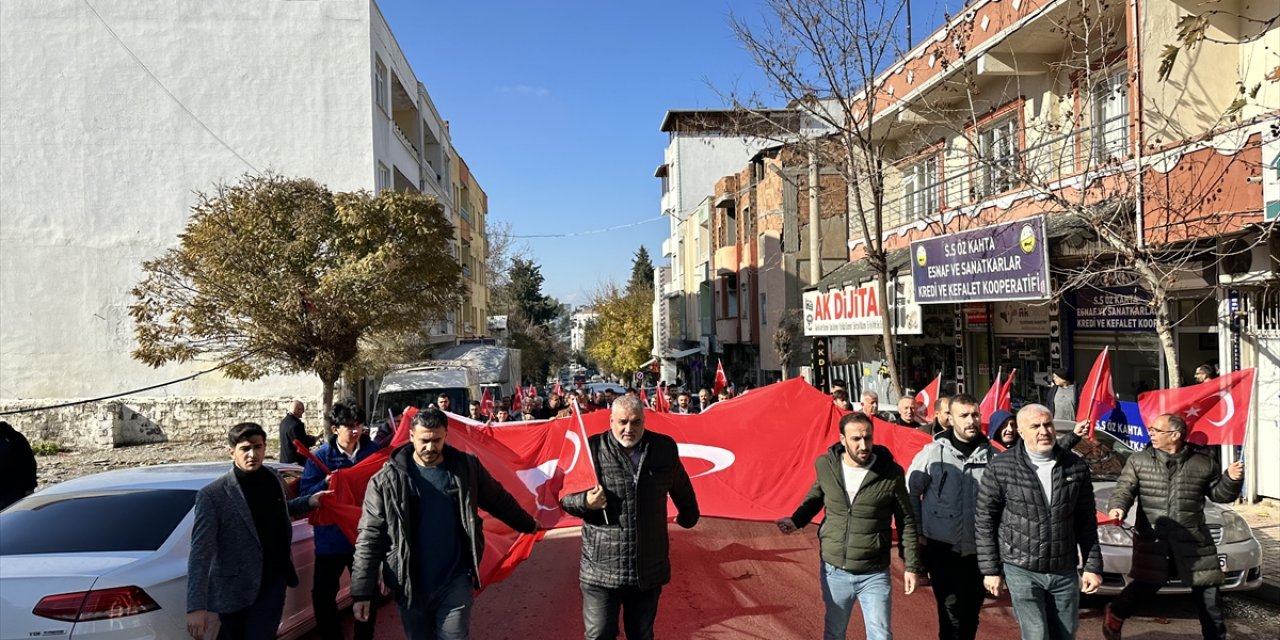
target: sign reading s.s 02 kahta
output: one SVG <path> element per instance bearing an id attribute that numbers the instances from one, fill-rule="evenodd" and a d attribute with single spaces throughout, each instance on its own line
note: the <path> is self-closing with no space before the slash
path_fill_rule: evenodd
<path id="1" fill-rule="evenodd" d="M 923 304 L 1006 301 L 1015 300 L 1041 300 L 1050 297 L 1048 259 L 1043 215 L 919 241 L 911 243 L 912 270 L 916 303 Z"/>

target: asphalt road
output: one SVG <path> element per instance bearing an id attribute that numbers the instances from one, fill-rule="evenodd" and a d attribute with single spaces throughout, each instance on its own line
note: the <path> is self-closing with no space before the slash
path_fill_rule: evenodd
<path id="1" fill-rule="evenodd" d="M 823 613 L 818 576 L 818 553 L 814 526 L 785 537 L 770 523 L 703 519 L 693 531 L 671 526 L 673 579 L 662 595 L 655 636 L 667 639 L 747 639 L 780 640 L 821 638 Z M 532 557 L 508 579 L 481 592 L 473 611 L 472 637 L 481 640 L 571 639 L 582 637 L 581 604 L 577 580 L 580 545 L 576 528 L 551 532 L 535 549 Z M 1125 639 L 1200 638 L 1194 604 L 1188 597 L 1158 597 L 1125 626 Z M 901 565 L 894 559 L 893 629 L 896 637 L 909 640 L 937 637 L 936 612 L 931 592 L 925 587 L 910 596 L 901 594 Z M 1280 625 L 1280 608 L 1230 594 L 1226 599 L 1231 638 L 1274 638 Z M 1019 637 L 1007 596 L 985 601 L 978 637 L 996 640 Z M 1082 602 L 1080 638 L 1100 638 L 1103 598 L 1087 598 Z M 394 604 L 381 609 L 377 638 L 403 638 Z M 849 637 L 863 637 L 860 613 L 854 613 Z M 350 638 L 350 615 L 344 621 Z"/>

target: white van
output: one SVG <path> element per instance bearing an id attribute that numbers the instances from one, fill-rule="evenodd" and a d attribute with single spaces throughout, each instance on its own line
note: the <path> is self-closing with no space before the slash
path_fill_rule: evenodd
<path id="1" fill-rule="evenodd" d="M 469 401 L 480 399 L 481 392 L 477 373 L 471 368 L 443 362 L 425 362 L 405 366 L 387 372 L 380 383 L 372 414 L 374 421 L 387 418 L 389 408 L 397 415 L 411 406 L 421 409 L 436 403 L 439 395 L 444 394 L 450 399 L 450 413 L 467 415 Z"/>

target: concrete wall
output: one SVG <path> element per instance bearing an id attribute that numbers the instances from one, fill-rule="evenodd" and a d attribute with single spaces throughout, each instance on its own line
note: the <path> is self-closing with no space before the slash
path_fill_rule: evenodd
<path id="1" fill-rule="evenodd" d="M 51 441 L 72 449 L 106 449 L 123 446 L 161 442 L 224 442 L 228 429 L 235 424 L 247 421 L 260 423 L 268 433 L 268 449 L 275 450 L 279 423 L 290 407 L 293 399 L 285 397 L 260 398 L 228 397 L 192 399 L 185 398 L 130 397 L 24 414 L 9 415 L 4 418 L 32 442 Z M 44 405 L 46 401 L 10 401 L 0 403 L 0 412 L 19 410 Z M 308 432 L 318 432 L 321 422 L 319 416 L 307 413 Z M 312 401 L 308 406 L 319 407 L 319 401 Z"/>
<path id="2" fill-rule="evenodd" d="M 140 263 L 173 246 L 196 199 L 193 193 L 250 172 L 267 170 L 314 178 L 337 190 L 371 189 L 375 181 L 371 117 L 370 3 L 330 0 L 311 2 L 120 0 L 93 2 L 101 19 L 79 0 L 6 0 L 0 7 L 0 149 L 0 308 L 5 309 L 0 350 L 0 398 L 84 397 L 168 381 L 208 366 L 204 363 L 151 369 L 128 357 L 134 346 L 129 290 L 141 277 Z M 211 374 L 152 393 L 185 396 L 293 395 L 317 390 L 314 376 L 278 376 L 247 384 Z"/>

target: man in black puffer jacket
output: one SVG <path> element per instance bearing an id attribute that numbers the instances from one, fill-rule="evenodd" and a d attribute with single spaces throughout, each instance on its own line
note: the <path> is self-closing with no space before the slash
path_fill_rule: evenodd
<path id="1" fill-rule="evenodd" d="M 1101 584 L 1102 560 L 1096 525 L 1096 506 L 1089 468 L 1081 458 L 1056 443 L 1053 415 L 1043 404 L 1025 405 L 1016 416 L 1019 439 L 1012 447 L 992 458 L 981 481 L 975 521 L 979 564 L 987 591 L 998 597 L 1003 583 L 1007 583 L 1023 640 L 1065 640 L 1075 638 L 1078 625 L 1079 593 L 1095 593 Z M 1077 557 L 1084 557 L 1083 577 L 1077 575 Z"/>
<path id="2" fill-rule="evenodd" d="M 1139 507 L 1136 522 L 1130 584 L 1106 607 L 1103 634 L 1109 640 L 1119 640 L 1123 623 L 1135 610 L 1138 602 L 1149 599 L 1166 583 L 1172 572 L 1191 588 L 1197 603 L 1203 638 L 1227 638 L 1219 587 L 1225 580 L 1216 558 L 1216 548 L 1204 516 L 1204 497 L 1219 503 L 1230 502 L 1240 495 L 1244 473 L 1243 464 L 1237 460 L 1221 476 L 1206 451 L 1186 445 L 1188 426 L 1181 416 L 1166 413 L 1156 418 L 1148 428 L 1151 443 L 1148 448 L 1130 457 L 1117 481 L 1107 508 L 1112 518 L 1123 519 L 1136 500 Z"/>
<path id="3" fill-rule="evenodd" d="M 636 396 L 624 395 L 613 401 L 609 432 L 591 436 L 588 441 L 600 484 L 587 491 L 565 495 L 560 502 L 564 511 L 583 520 L 581 533 L 582 551 L 580 574 L 586 640 L 617 638 L 620 607 L 628 640 L 651 640 L 662 586 L 670 580 L 667 525 L 667 498 L 669 494 L 678 511 L 676 523 L 685 528 L 694 527 L 700 516 L 691 481 L 680 460 L 675 441 L 668 436 L 644 429 L 644 406 Z"/>

